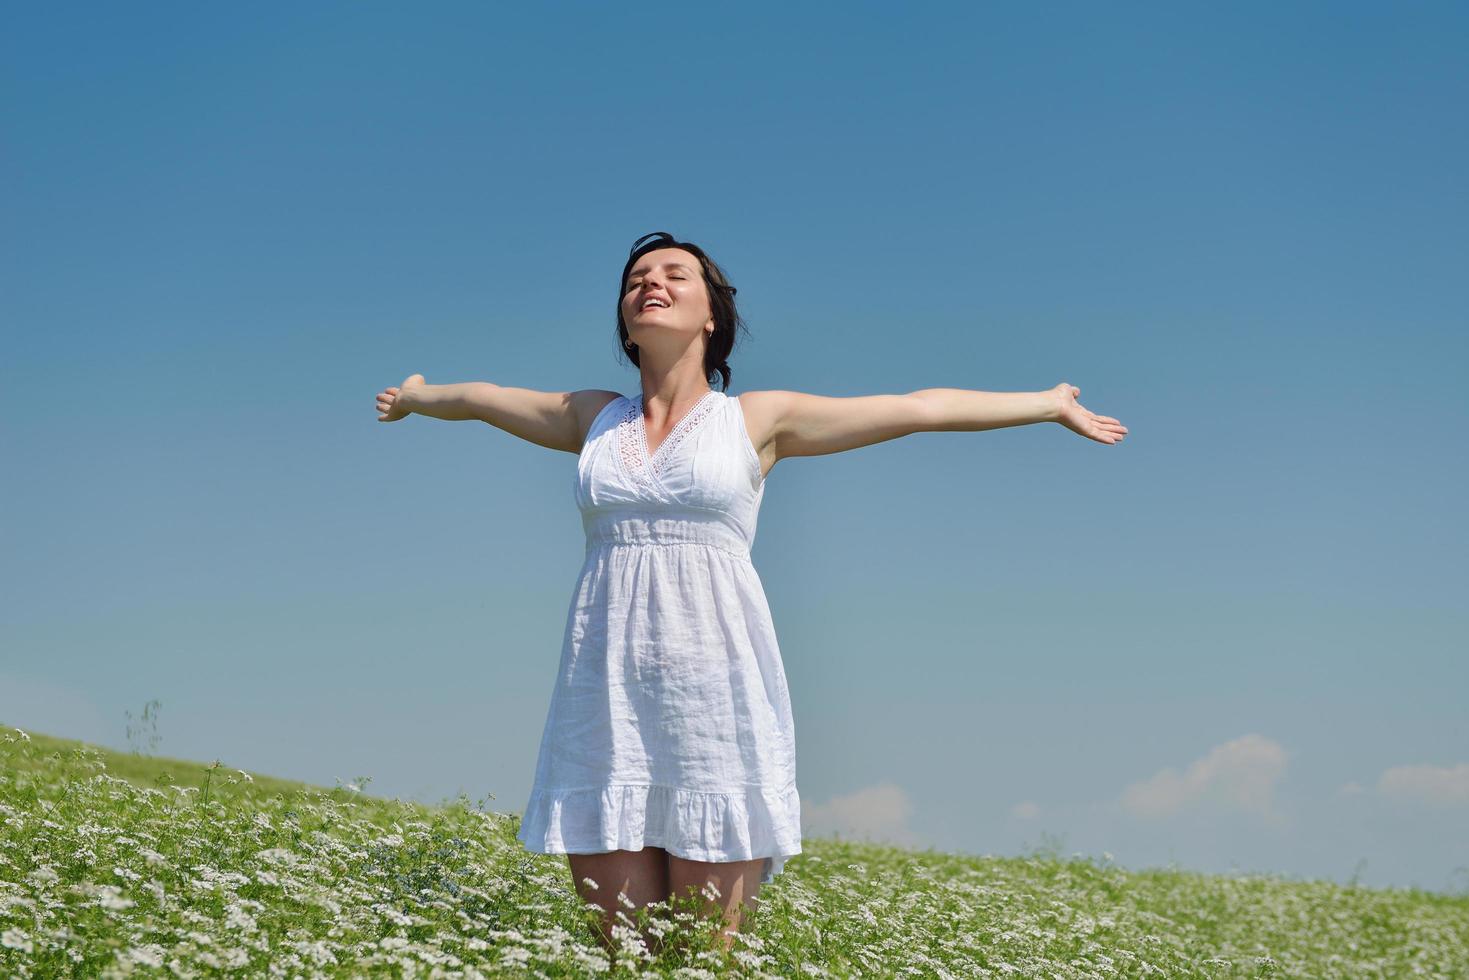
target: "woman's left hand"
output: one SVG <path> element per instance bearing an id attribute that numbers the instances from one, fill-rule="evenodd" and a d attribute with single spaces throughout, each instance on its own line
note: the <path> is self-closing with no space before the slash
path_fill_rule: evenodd
<path id="1" fill-rule="evenodd" d="M 1079 388 L 1063 382 L 1051 390 L 1059 405 L 1056 421 L 1083 436 L 1108 444 L 1116 444 L 1124 438 L 1129 430 L 1116 419 L 1095 414 L 1079 404 L 1075 399 L 1080 392 Z"/>

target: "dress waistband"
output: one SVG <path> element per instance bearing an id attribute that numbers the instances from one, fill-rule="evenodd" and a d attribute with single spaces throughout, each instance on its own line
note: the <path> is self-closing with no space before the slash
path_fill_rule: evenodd
<path id="1" fill-rule="evenodd" d="M 707 518 L 691 516 L 671 517 L 652 517 L 634 512 L 604 511 L 588 515 L 584 520 L 587 553 L 599 547 L 689 545 L 713 547 L 747 560 L 750 556 L 750 548 L 742 533 L 731 524 L 728 516 L 712 512 Z"/>

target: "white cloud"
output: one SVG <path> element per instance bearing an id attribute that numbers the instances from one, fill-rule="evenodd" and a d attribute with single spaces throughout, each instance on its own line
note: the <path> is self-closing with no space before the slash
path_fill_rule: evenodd
<path id="1" fill-rule="evenodd" d="M 1130 785 L 1122 793 L 1121 803 L 1125 810 L 1137 817 L 1154 819 L 1172 816 L 1189 807 L 1206 805 L 1253 814 L 1271 820 L 1279 819 L 1274 804 L 1274 793 L 1286 770 L 1287 754 L 1280 744 L 1261 735 L 1249 734 L 1217 746 L 1204 756 L 1190 763 L 1182 775 L 1171 767 L 1164 768 L 1150 778 Z"/>
<path id="2" fill-rule="evenodd" d="M 1439 766 L 1428 764 L 1405 765 L 1390 768 L 1381 773 L 1376 789 L 1383 795 L 1440 804 L 1469 804 L 1469 763 L 1463 763 L 1453 767 Z"/>
<path id="3" fill-rule="evenodd" d="M 1025 820 L 1034 819 L 1040 815 L 1040 807 L 1034 801 L 1024 801 L 1013 806 L 1010 814 L 1015 818 Z"/>
<path id="4" fill-rule="evenodd" d="M 835 836 L 889 843 L 896 846 L 923 846 L 924 842 L 907 826 L 914 809 L 910 798 L 904 790 L 894 784 L 880 784 L 833 798 L 824 804 L 802 803 L 802 830 L 814 836 Z"/>

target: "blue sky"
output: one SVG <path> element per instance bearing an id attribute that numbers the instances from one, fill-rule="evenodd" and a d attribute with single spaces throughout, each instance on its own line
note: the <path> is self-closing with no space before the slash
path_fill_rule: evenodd
<path id="1" fill-rule="evenodd" d="M 0 722 L 127 748 L 124 713 L 160 699 L 158 751 L 325 783 L 371 775 L 371 791 L 435 801 L 463 792 L 508 813 L 525 805 L 583 542 L 569 482 L 576 460 L 478 422 L 376 421 L 374 394 L 411 373 L 553 390 L 639 387 L 615 340 L 616 281 L 634 239 L 660 229 L 705 246 L 735 282 L 750 331 L 735 349 L 731 393 L 776 387 L 840 396 L 948 387 L 1021 392 L 1077 384 L 1081 403 L 1130 427 L 1124 444 L 1104 447 L 1054 425 L 915 435 L 842 454 L 782 460 L 771 473 L 754 551 L 778 630 L 792 697 L 806 830 L 977 854 L 1020 854 L 1046 842 L 1129 866 L 1252 871 L 1449 891 L 1469 887 L 1469 776 L 1463 498 L 1469 174 L 1469 17 L 1461 5 L 1260 4 L 715 6 L 355 4 L 12 8 L 0 46 L 2 318 L 7 390 L 0 608 Z"/>

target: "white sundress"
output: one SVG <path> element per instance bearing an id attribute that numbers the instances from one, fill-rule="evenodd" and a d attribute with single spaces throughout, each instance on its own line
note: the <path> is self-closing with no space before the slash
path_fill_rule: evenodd
<path id="1" fill-rule="evenodd" d="M 680 419 L 650 458 L 648 454 L 642 396 L 615 398 L 595 417 L 578 459 L 574 491 L 586 534 L 586 555 L 568 612 L 559 667 L 539 749 L 535 781 L 516 837 L 533 853 L 594 853 L 657 846 L 686 859 L 721 863 L 765 858 L 760 881 L 767 884 L 801 848 L 793 718 L 780 651 L 762 584 L 749 555 L 765 484 L 738 399 L 712 389 Z"/>

